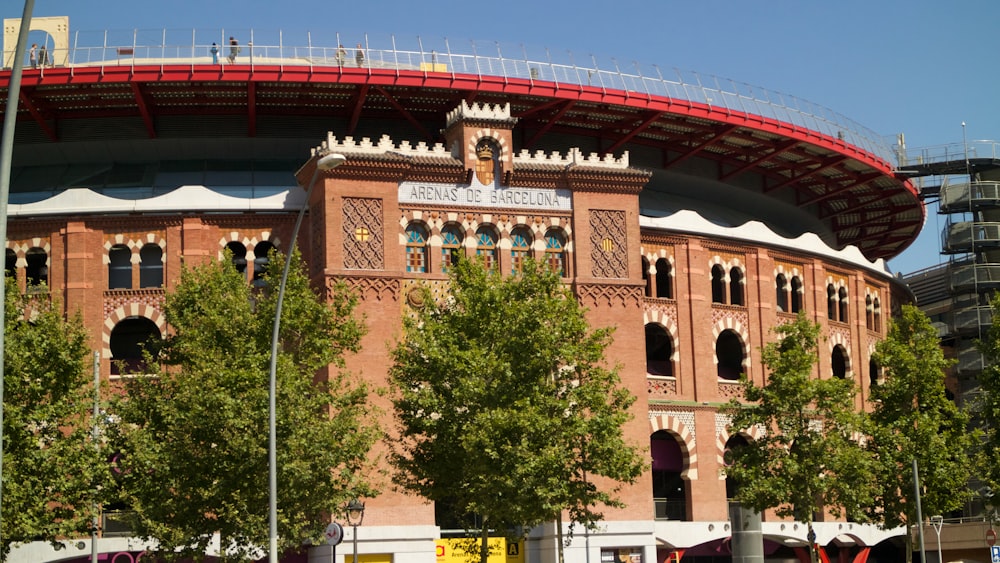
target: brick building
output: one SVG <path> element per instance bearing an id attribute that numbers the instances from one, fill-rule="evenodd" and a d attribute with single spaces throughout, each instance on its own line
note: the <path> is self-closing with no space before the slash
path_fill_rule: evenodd
<path id="1" fill-rule="evenodd" d="M 877 136 L 850 122 L 822 119 L 788 108 L 775 119 L 775 106 L 751 95 L 663 80 L 637 87 L 618 73 L 526 61 L 509 73 L 504 59 L 367 47 L 364 64 L 348 66 L 329 48 L 302 61 L 254 40 L 254 59 L 214 65 L 207 55 L 208 38 L 183 61 L 131 47 L 113 59 L 82 59 L 81 48 L 55 45 L 58 66 L 25 71 L 17 123 L 6 266 L 28 290 L 44 281 L 69 311 L 82 311 L 106 378 L 118 378 L 113 360 L 137 360 L 137 342 L 164 334 L 169 320 L 160 313 L 164 295 L 177 280 L 182 261 L 218 260 L 227 248 L 253 284 L 271 247 L 285 251 L 297 210 L 308 202 L 308 218 L 298 240 L 317 286 L 344 279 L 358 294 L 370 327 L 360 353 L 348 359 L 348 369 L 381 386 L 385 381 L 388 347 L 400 334 L 402 315 L 414 304 L 416 283 L 442 283 L 456 254 L 483 256 L 501 272 L 515 272 L 526 255 L 558 268 L 597 325 L 617 327 L 607 361 L 620 365 L 623 385 L 639 398 L 626 433 L 632 441 L 650 449 L 651 472 L 621 494 L 627 507 L 608 511 L 600 531 L 575 534 L 566 554 L 574 562 L 628 558 L 635 562 L 728 560 L 732 524 L 724 469 L 726 448 L 755 434 L 731 427 L 720 407 L 737 393 L 740 372 L 764 383 L 759 348 L 772 338 L 770 329 L 804 311 L 822 326 L 825 337 L 815 376 L 852 378 L 860 386 L 859 409 L 877 375 L 869 360 L 875 344 L 884 334 L 892 306 L 906 296 L 883 262 L 909 245 L 923 224 L 923 209 L 911 184 L 897 177 Z M 432 561 L 443 531 L 431 505 L 387 487 L 368 503 L 357 543 L 364 563 Z M 877 560 L 893 548 L 901 533 L 827 518 L 817 525 L 818 541 L 832 557 Z M 806 542 L 804 526 L 763 516 L 768 560 L 794 560 Z M 554 562 L 556 531 L 543 525 L 519 547 L 523 561 Z M 332 152 L 346 156 L 344 164 L 322 173 L 309 203 L 301 189 L 313 175 L 317 156 Z M 33 544 L 20 550 L 23 560 L 71 560 L 85 556 Z M 100 539 L 102 553 L 132 557 L 141 548 L 111 536 Z M 2 70 L 0 90 L 5 100 L 10 70 Z M 326 546 L 311 550 L 317 561 L 331 556 Z"/>

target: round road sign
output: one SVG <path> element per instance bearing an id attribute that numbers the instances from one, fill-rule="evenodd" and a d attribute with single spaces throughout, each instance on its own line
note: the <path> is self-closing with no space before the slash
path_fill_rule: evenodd
<path id="1" fill-rule="evenodd" d="M 344 531 L 342 526 L 336 522 L 331 522 L 325 530 L 326 544 L 336 546 L 342 542 L 344 535 Z"/>
<path id="2" fill-rule="evenodd" d="M 992 528 L 986 531 L 986 543 L 991 547 L 995 545 L 997 538 L 997 533 Z"/>

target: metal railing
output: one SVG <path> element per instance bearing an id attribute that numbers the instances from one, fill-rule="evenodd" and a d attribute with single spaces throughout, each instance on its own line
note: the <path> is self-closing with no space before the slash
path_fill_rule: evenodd
<path id="1" fill-rule="evenodd" d="M 353 42 L 336 32 L 314 37 L 310 32 L 291 40 L 284 33 L 255 30 L 193 30 L 147 30 L 74 32 L 69 46 L 49 46 L 48 53 L 54 67 L 139 65 L 212 64 L 211 45 L 216 44 L 220 63 L 228 63 L 230 36 L 240 43 L 236 64 L 351 66 L 372 69 L 410 70 L 549 82 L 559 87 L 588 86 L 631 96 L 654 97 L 698 103 L 723 113 L 756 116 L 786 124 L 805 133 L 817 133 L 843 141 L 892 164 L 898 155 L 885 138 L 837 112 L 794 96 L 729 79 L 680 69 L 588 55 L 577 60 L 571 52 L 557 52 L 546 49 L 530 51 L 524 45 L 508 46 L 498 42 L 466 41 L 357 34 Z M 12 66 L 13 50 L 3 52 L 4 69 Z M 359 65 L 355 56 L 359 45 L 365 56 Z"/>
<path id="2" fill-rule="evenodd" d="M 946 162 L 957 162 L 968 158 L 969 160 L 988 159 L 996 160 L 1000 159 L 1000 141 L 990 140 L 973 140 L 966 143 L 951 143 L 907 150 L 904 156 L 900 158 L 900 166 L 941 163 Z"/>

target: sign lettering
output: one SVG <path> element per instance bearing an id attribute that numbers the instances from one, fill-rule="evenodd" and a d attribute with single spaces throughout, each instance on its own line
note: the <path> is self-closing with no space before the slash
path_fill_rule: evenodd
<path id="1" fill-rule="evenodd" d="M 495 207 L 522 209 L 571 210 L 571 191 L 563 189 L 512 187 L 497 188 L 479 185 L 455 185 L 409 182 L 404 182 L 399 185 L 398 196 L 400 203 L 417 204 L 432 204 L 479 207 Z"/>

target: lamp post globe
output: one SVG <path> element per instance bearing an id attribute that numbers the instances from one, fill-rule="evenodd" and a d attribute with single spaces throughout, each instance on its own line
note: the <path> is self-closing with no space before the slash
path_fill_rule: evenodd
<path id="1" fill-rule="evenodd" d="M 346 514 L 348 522 L 352 527 L 353 553 L 353 563 L 358 563 L 358 545 L 357 528 L 363 521 L 365 508 L 365 504 L 355 497 L 346 505 Z"/>

